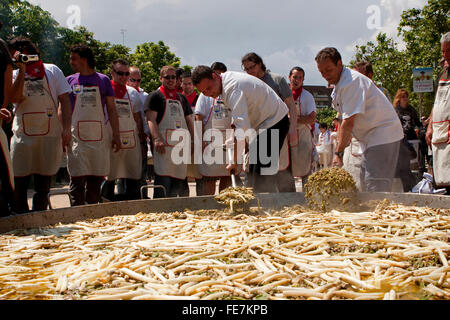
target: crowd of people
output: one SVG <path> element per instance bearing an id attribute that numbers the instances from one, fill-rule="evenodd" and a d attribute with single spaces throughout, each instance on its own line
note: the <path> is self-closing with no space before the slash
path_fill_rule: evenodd
<path id="1" fill-rule="evenodd" d="M 255 192 L 296 192 L 296 180 L 301 180 L 304 186 L 311 172 L 331 166 L 344 167 L 353 175 L 361 190 L 372 192 L 391 192 L 394 177 L 400 177 L 405 192 L 411 191 L 417 180 L 411 172 L 411 159 L 418 159 L 419 172 L 426 172 L 426 162 L 433 170 L 436 186 L 450 188 L 450 141 L 448 137 L 450 118 L 448 67 L 450 60 L 450 32 L 441 39 L 442 54 L 445 63 L 438 87 L 433 111 L 429 118 L 420 119 L 409 101 L 409 92 L 400 88 L 392 103 L 388 91 L 372 82 L 373 71 L 369 62 L 359 62 L 351 69 L 344 66 L 338 49 L 323 48 L 316 56 L 317 68 L 329 85 L 334 88 L 332 95 L 333 106 L 339 116 L 330 124 L 317 122 L 317 111 L 313 95 L 304 88 L 305 72 L 299 65 L 292 68 L 287 78 L 269 70 L 260 56 L 252 51 L 241 58 L 243 72 L 229 71 L 223 63 L 217 62 L 210 66 L 199 65 L 192 72 L 166 65 L 160 69 L 160 87 L 151 93 L 143 91 L 141 71 L 123 58 L 112 61 L 109 76 L 96 72 L 95 56 L 89 47 L 80 44 L 70 49 L 70 65 L 75 73 L 66 77 L 56 64 L 43 63 L 36 45 L 24 36 L 0 43 L 0 85 L 1 119 L 5 122 L 12 122 L 12 137 L 9 142 L 1 129 L 0 215 L 29 212 L 27 192 L 32 177 L 34 192 L 31 211 L 47 210 L 53 176 L 59 171 L 63 158 L 70 178 L 69 195 L 71 206 L 141 198 L 141 188 L 152 180 L 155 187 L 153 198 L 190 196 L 189 181 L 195 182 L 196 195 L 210 195 L 231 186 L 231 175 L 236 174 L 238 183 L 253 188 Z M 14 104 L 13 113 L 7 110 L 8 103 Z"/>

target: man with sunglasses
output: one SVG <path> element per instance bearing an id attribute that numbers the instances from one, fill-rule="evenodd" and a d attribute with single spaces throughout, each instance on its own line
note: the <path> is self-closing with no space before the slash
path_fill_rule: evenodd
<path id="1" fill-rule="evenodd" d="M 141 101 L 141 113 L 143 128 L 146 137 L 150 136 L 150 130 L 146 118 L 145 113 L 145 109 L 146 101 L 150 95 L 141 87 L 142 81 L 142 76 L 141 72 L 139 68 L 135 66 L 130 66 L 130 76 L 127 85 L 134 88 L 139 94 Z M 149 177 L 153 175 L 153 165 L 148 165 L 148 159 L 152 157 L 151 150 L 149 153 L 148 139 L 146 138 L 146 143 L 141 146 L 143 148 L 142 155 L 143 156 L 142 163 L 142 169 L 141 182 L 140 186 L 147 185 L 147 179 L 152 179 Z M 144 197 L 147 197 L 147 189 L 144 192 Z"/>
<path id="2" fill-rule="evenodd" d="M 278 190 L 280 192 L 296 192 L 295 181 L 291 169 L 289 158 L 289 145 L 296 146 L 298 141 L 297 126 L 297 110 L 290 87 L 286 80 L 280 75 L 273 73 L 266 69 L 266 67 L 261 57 L 255 53 L 252 52 L 245 55 L 241 60 L 243 70 L 248 74 L 260 79 L 273 89 L 289 109 L 290 122 L 288 134 L 288 138 L 285 142 L 281 151 L 279 163 L 279 170 L 276 181 Z"/>
<path id="3" fill-rule="evenodd" d="M 77 45 L 71 48 L 69 62 L 76 74 L 66 77 L 72 89 L 71 99 L 72 103 L 72 142 L 68 150 L 68 169 L 70 176 L 69 194 L 71 206 L 77 206 L 86 204 L 94 204 L 99 202 L 101 185 L 110 172 L 110 153 L 119 151 L 121 146 L 119 130 L 119 122 L 114 100 L 115 94 L 109 78 L 105 75 L 95 71 L 95 58 L 91 49 L 84 45 Z M 112 128 L 112 136 L 110 133 Z"/>
<path id="4" fill-rule="evenodd" d="M 111 166 L 107 181 L 103 186 L 104 195 L 107 199 L 112 201 L 119 200 L 135 200 L 140 199 L 139 185 L 142 172 L 142 146 L 146 144 L 146 137 L 143 130 L 141 114 L 141 99 L 137 91 L 133 88 L 126 85 L 130 76 L 130 71 L 129 62 L 123 59 L 117 59 L 113 61 L 111 68 L 111 75 L 112 79 L 111 83 L 115 93 L 115 104 L 119 120 L 121 148 L 119 152 L 111 154 Z M 123 187 L 124 191 L 122 194 L 114 195 L 115 180 L 119 180 L 119 185 Z"/>
<path id="5" fill-rule="evenodd" d="M 190 136 L 193 137 L 193 130 L 192 109 L 184 96 L 177 91 L 176 86 L 177 77 L 175 68 L 171 66 L 164 66 L 160 72 L 160 80 L 162 85 L 151 94 L 146 105 L 146 115 L 149 125 L 153 147 L 152 151 L 154 159 L 155 179 L 153 184 L 165 186 L 167 197 L 189 196 L 189 191 L 186 187 L 187 167 L 186 163 L 177 164 L 172 157 L 172 151 L 179 142 L 176 138 L 173 138 L 175 134 L 184 130 L 189 130 Z M 160 189 L 155 189 L 154 194 L 154 198 L 160 198 L 164 197 L 164 192 Z"/>

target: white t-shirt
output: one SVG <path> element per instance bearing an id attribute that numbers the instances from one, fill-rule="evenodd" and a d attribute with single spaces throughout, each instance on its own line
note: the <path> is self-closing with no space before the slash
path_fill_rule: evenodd
<path id="1" fill-rule="evenodd" d="M 221 74 L 223 90 L 221 95 L 225 105 L 229 107 L 232 111 L 232 123 L 237 128 L 245 131 L 251 128 L 257 131 L 260 129 L 267 129 L 273 126 L 283 119 L 288 113 L 288 108 L 284 102 L 279 98 L 275 91 L 261 80 L 253 76 L 243 73 L 230 71 Z"/>
<path id="2" fill-rule="evenodd" d="M 314 98 L 312 94 L 308 91 L 304 89 L 303 88 L 301 96 L 299 97 L 300 103 L 300 116 L 307 116 L 311 114 L 312 112 L 316 112 L 316 106 Z"/>
<path id="3" fill-rule="evenodd" d="M 200 94 L 196 104 L 194 114 L 203 116 L 203 125 L 205 126 L 208 120 L 209 115 L 211 111 L 211 109 L 214 103 L 214 99 L 210 97 L 208 97 L 202 94 Z"/>
<path id="4" fill-rule="evenodd" d="M 399 119 L 392 105 L 386 97 L 376 86 L 370 79 L 358 72 L 344 67 L 339 81 L 335 87 L 332 95 L 333 101 L 333 107 L 342 115 L 342 119 L 344 120 L 356 115 L 352 133 L 354 137 L 360 141 L 363 150 L 374 146 L 396 142 L 403 138 L 403 130 Z"/>
<path id="5" fill-rule="evenodd" d="M 145 135 L 150 135 L 150 130 L 146 119 L 145 110 L 145 104 L 149 94 L 142 89 L 140 87 L 138 93 L 139 94 L 141 101 L 141 114 L 144 130 L 144 132 L 147 134 Z"/>
<path id="6" fill-rule="evenodd" d="M 127 92 L 131 102 L 132 106 L 132 111 L 133 113 L 137 113 L 141 112 L 142 108 L 142 101 L 140 95 L 138 91 L 132 87 L 127 85 L 126 88 L 127 88 Z"/>
<path id="7" fill-rule="evenodd" d="M 66 93 L 71 93 L 72 89 L 68 83 L 63 73 L 56 65 L 50 64 L 44 64 L 45 72 L 48 82 L 51 96 L 57 108 L 59 104 L 58 97 L 59 96 Z M 17 77 L 20 70 L 17 69 L 13 71 L 13 82 Z M 15 108 L 18 104 L 14 104 Z"/>

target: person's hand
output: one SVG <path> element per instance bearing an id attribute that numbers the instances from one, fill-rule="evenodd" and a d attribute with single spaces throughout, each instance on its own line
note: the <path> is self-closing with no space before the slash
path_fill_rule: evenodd
<path id="1" fill-rule="evenodd" d="M 67 129 L 62 131 L 62 144 L 63 152 L 67 152 L 67 150 L 70 144 L 72 137 L 71 130 L 69 129 Z"/>
<path id="2" fill-rule="evenodd" d="M 165 144 L 161 141 L 162 140 L 158 138 L 153 141 L 154 148 L 158 153 L 165 154 Z"/>
<path id="3" fill-rule="evenodd" d="M 335 167 L 343 167 L 343 162 L 342 158 L 337 155 L 334 155 L 333 161 L 332 162 L 332 166 Z"/>
<path id="4" fill-rule="evenodd" d="M 230 164 L 226 166 L 227 171 L 231 174 L 229 175 L 234 174 L 235 174 L 237 168 L 237 164 Z"/>
<path id="5" fill-rule="evenodd" d="M 431 147 L 431 143 L 433 134 L 433 129 L 431 124 L 430 124 L 427 129 L 425 139 L 426 139 L 426 143 Z"/>
<path id="6" fill-rule="evenodd" d="M 22 52 L 16 51 L 13 56 L 13 58 L 15 61 L 16 66 L 18 67 L 20 72 L 24 72 L 26 69 L 26 64 L 20 61 L 19 57 L 21 53 Z"/>
<path id="7" fill-rule="evenodd" d="M 294 146 L 298 144 L 298 136 L 297 131 L 295 126 L 291 125 L 288 134 L 288 141 L 290 146 Z"/>
<path id="8" fill-rule="evenodd" d="M 118 152 L 121 148 L 121 144 L 120 135 L 118 134 L 113 134 L 112 143 L 112 148 L 114 152 Z"/>
<path id="9" fill-rule="evenodd" d="M 5 108 L 1 108 L 0 111 L 0 119 L 4 120 L 8 123 L 12 120 L 12 116 L 10 111 L 9 110 Z"/>

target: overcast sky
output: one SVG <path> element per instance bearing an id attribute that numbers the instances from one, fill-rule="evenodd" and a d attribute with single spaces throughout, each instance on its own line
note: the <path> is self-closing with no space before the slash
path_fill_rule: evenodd
<path id="1" fill-rule="evenodd" d="M 326 85 L 315 65 L 314 57 L 321 48 L 334 45 L 341 53 L 346 64 L 354 57 L 354 46 L 375 39 L 376 34 L 381 31 L 393 36 L 397 35 L 397 28 L 402 11 L 411 8 L 421 8 L 426 4 L 426 0 L 283 0 L 272 1 L 252 0 L 99 0 L 30 0 L 49 12 L 62 26 L 69 26 L 77 21 L 70 10 L 75 6 L 80 9 L 80 23 L 94 33 L 96 39 L 113 43 L 123 43 L 121 29 L 125 29 L 125 45 L 134 50 L 137 45 L 144 42 L 156 42 L 162 39 L 181 60 L 181 64 L 195 66 L 202 64 L 210 65 L 214 61 L 223 61 L 230 70 L 241 71 L 240 59 L 244 54 L 252 51 L 258 53 L 271 71 L 287 76 L 291 67 L 300 66 L 306 70 L 306 85 Z"/>

